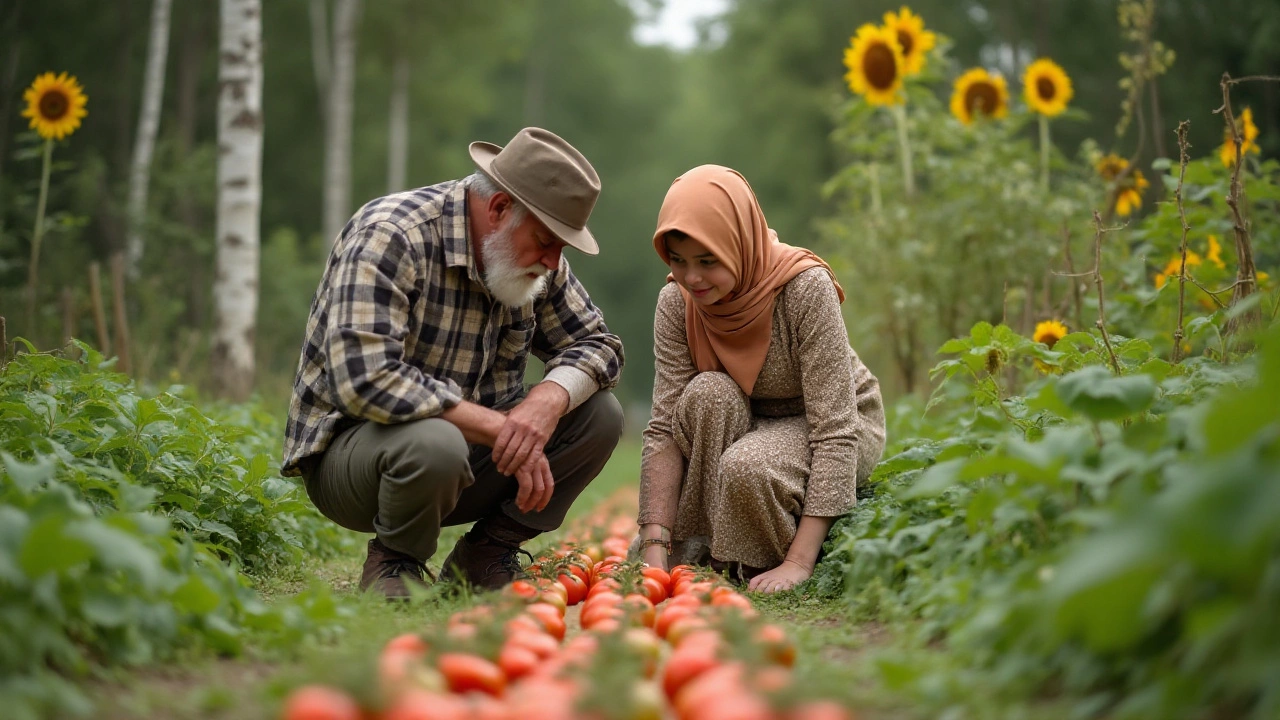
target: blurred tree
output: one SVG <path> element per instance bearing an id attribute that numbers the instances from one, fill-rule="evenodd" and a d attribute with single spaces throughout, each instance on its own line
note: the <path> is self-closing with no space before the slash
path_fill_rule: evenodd
<path id="1" fill-rule="evenodd" d="M 164 90 L 170 28 L 171 0 L 153 0 L 147 56 L 142 98 L 129 178 L 128 217 L 128 234 L 126 240 L 126 266 L 129 277 L 136 280 L 144 248 L 144 238 L 148 190 L 152 160 L 160 122 L 160 113 Z"/>

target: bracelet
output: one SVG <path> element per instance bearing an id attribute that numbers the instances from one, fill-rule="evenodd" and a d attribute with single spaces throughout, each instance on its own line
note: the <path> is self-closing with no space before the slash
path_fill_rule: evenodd
<path id="1" fill-rule="evenodd" d="M 671 541 L 658 538 L 650 538 L 646 539 L 643 539 L 640 544 L 640 551 L 643 552 L 645 548 L 651 545 L 659 545 L 665 547 L 668 556 L 672 556 L 672 545 Z"/>

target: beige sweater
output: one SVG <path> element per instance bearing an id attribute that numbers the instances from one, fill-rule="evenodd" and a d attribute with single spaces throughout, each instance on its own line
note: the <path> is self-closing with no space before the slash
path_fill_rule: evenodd
<path id="1" fill-rule="evenodd" d="M 830 517 L 845 514 L 856 505 L 856 484 L 870 475 L 872 467 L 858 467 L 859 450 L 872 443 L 882 448 L 885 440 L 884 413 L 878 382 L 851 348 L 834 286 L 824 268 L 811 268 L 791 280 L 781 291 L 774 311 L 771 345 L 750 399 L 753 415 L 771 417 L 806 415 L 811 459 L 804 504 L 805 515 Z M 681 393 L 697 372 L 687 344 L 684 300 L 676 285 L 669 282 L 660 292 L 654 320 L 655 372 L 651 420 L 643 434 L 639 522 L 673 527 L 683 475 L 682 456 L 672 437 L 672 412 Z"/>

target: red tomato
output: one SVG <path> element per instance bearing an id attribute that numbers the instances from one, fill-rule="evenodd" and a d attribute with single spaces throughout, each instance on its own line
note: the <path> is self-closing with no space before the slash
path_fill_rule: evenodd
<path id="1" fill-rule="evenodd" d="M 525 607 L 525 613 L 533 617 L 540 622 L 547 633 L 558 640 L 563 640 L 566 632 L 566 624 L 562 614 L 555 606 L 544 603 L 535 603 Z"/>
<path id="2" fill-rule="evenodd" d="M 640 571 L 644 577 L 651 578 L 659 582 L 663 587 L 669 593 L 672 586 L 672 576 L 660 568 L 656 567 L 645 567 Z"/>
<path id="3" fill-rule="evenodd" d="M 629 540 L 625 538 L 616 536 L 607 538 L 600 545 L 607 554 L 623 557 L 627 556 L 630 544 Z"/>
<path id="4" fill-rule="evenodd" d="M 796 657 L 796 648 L 791 642 L 782 628 L 772 624 L 764 624 L 759 627 L 755 634 L 755 640 L 765 648 L 770 661 L 785 667 L 793 667 Z"/>
<path id="5" fill-rule="evenodd" d="M 526 580 L 516 580 L 506 587 L 506 593 L 511 594 L 526 599 L 532 599 L 538 594 L 539 590 L 535 584 Z"/>
<path id="6" fill-rule="evenodd" d="M 415 633 L 405 633 L 392 638 L 383 648 L 383 653 L 394 651 L 408 651 L 420 655 L 425 654 L 428 648 L 426 643 L 421 636 Z"/>
<path id="7" fill-rule="evenodd" d="M 514 634 L 508 637 L 506 645 L 517 646 L 531 650 L 541 660 L 546 660 L 556 655 L 561 648 L 556 640 L 544 632 L 522 632 Z"/>
<path id="8" fill-rule="evenodd" d="M 298 688 L 292 692 L 286 700 L 282 715 L 282 720 L 360 720 L 361 715 L 360 710 L 355 701 L 341 691 L 321 685 L 311 685 Z"/>
<path id="9" fill-rule="evenodd" d="M 743 684 L 744 667 L 740 662 L 726 664 L 706 670 L 684 684 L 675 695 L 672 704 L 678 718 L 689 720 L 698 716 L 701 710 L 709 704 L 729 695 L 743 693 L 749 691 Z"/>
<path id="10" fill-rule="evenodd" d="M 557 607 L 563 617 L 567 609 L 567 604 L 565 596 L 559 593 L 553 592 L 548 590 L 540 592 L 536 599 L 537 602 L 549 604 Z"/>
<path id="11" fill-rule="evenodd" d="M 381 714 L 382 720 L 464 720 L 471 717 L 468 703 L 461 698 L 443 693 L 436 693 L 412 688 L 398 698 Z"/>
<path id="12" fill-rule="evenodd" d="M 784 717 L 788 720 L 852 720 L 853 716 L 851 712 L 837 702 L 830 700 L 811 700 L 798 705 L 787 712 Z"/>
<path id="13" fill-rule="evenodd" d="M 629 594 L 624 599 L 623 603 L 627 616 L 632 620 L 640 625 L 652 628 L 655 622 L 656 612 L 653 604 L 646 596 L 639 594 Z"/>
<path id="14" fill-rule="evenodd" d="M 617 592 L 621 590 L 621 585 L 616 579 L 605 577 L 597 580 L 591 587 L 587 594 L 588 598 L 592 597 L 597 594 L 609 591 Z"/>
<path id="15" fill-rule="evenodd" d="M 698 615 L 689 615 L 689 616 L 677 618 L 667 628 L 666 640 L 675 647 L 679 647 L 685 636 L 696 631 L 709 627 L 709 623 L 705 618 Z"/>
<path id="16" fill-rule="evenodd" d="M 508 680 L 517 680 L 531 673 L 537 666 L 540 661 L 539 657 L 532 649 L 508 642 L 503 647 L 499 654 L 498 665 Z"/>
<path id="17" fill-rule="evenodd" d="M 575 605 L 581 602 L 588 596 L 588 584 L 581 578 L 577 575 L 571 572 L 561 572 L 556 579 L 566 590 L 567 597 L 566 601 L 568 605 Z"/>
<path id="18" fill-rule="evenodd" d="M 703 645 L 695 645 L 684 649 L 678 649 L 669 657 L 663 672 L 663 689 L 669 699 L 674 699 L 678 691 L 688 682 L 699 675 L 719 665 L 714 647 Z"/>
<path id="19" fill-rule="evenodd" d="M 505 690 L 506 677 L 497 665 L 484 658 L 466 653 L 444 653 L 437 659 L 437 666 L 443 675 L 450 690 L 455 693 L 461 694 L 471 691 L 478 691 L 501 698 Z"/>
<path id="20" fill-rule="evenodd" d="M 673 605 L 667 607 L 660 613 L 655 618 L 654 630 L 659 637 L 667 638 L 672 624 L 679 619 L 693 616 L 697 609 L 684 605 Z"/>
<path id="21" fill-rule="evenodd" d="M 644 577 L 641 582 L 641 587 L 644 595 L 655 605 L 662 602 L 667 599 L 668 595 L 667 589 L 657 579 L 650 577 Z"/>
<path id="22" fill-rule="evenodd" d="M 596 605 L 588 609 L 583 611 L 580 617 L 580 624 L 585 629 L 591 629 L 597 625 L 600 621 L 607 620 L 621 621 L 625 614 L 621 607 L 616 606 Z"/>
<path id="23" fill-rule="evenodd" d="M 567 570 L 581 579 L 585 585 L 590 586 L 592 582 L 592 579 L 589 565 L 584 567 L 575 562 L 567 565 L 566 568 Z"/>

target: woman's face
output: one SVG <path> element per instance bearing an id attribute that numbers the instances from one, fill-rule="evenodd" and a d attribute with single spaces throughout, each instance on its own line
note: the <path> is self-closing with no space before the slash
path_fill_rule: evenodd
<path id="1" fill-rule="evenodd" d="M 716 258 L 704 245 L 682 233 L 670 232 L 664 238 L 669 257 L 669 267 L 674 280 L 687 290 L 698 305 L 711 305 L 729 296 L 737 282 L 727 267 Z"/>

